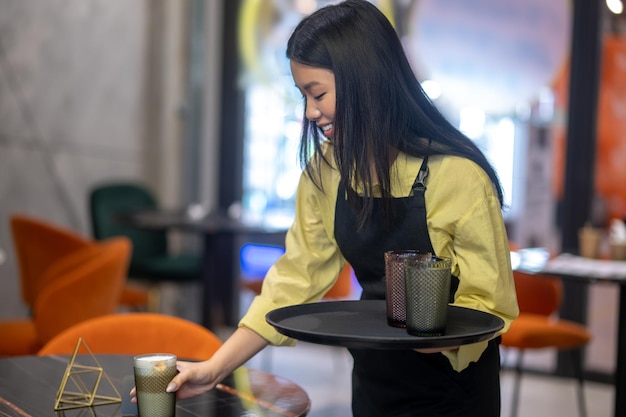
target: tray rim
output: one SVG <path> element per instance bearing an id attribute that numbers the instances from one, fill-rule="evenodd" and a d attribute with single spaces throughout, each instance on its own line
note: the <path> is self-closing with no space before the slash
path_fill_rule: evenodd
<path id="1" fill-rule="evenodd" d="M 461 335 L 457 334 L 427 337 L 409 336 L 404 329 L 397 329 L 398 337 L 371 337 L 355 334 L 330 334 L 298 329 L 281 325 L 281 321 L 290 318 L 310 314 L 309 310 L 314 310 L 313 313 L 331 313 L 334 306 L 350 304 L 356 305 L 375 304 L 381 304 L 381 313 L 384 313 L 384 300 L 341 300 L 339 301 L 325 301 L 287 306 L 270 311 L 266 316 L 266 321 L 280 333 L 300 341 L 326 345 L 353 348 L 395 349 L 424 348 L 437 348 L 464 345 L 488 340 L 494 337 L 496 333 L 504 328 L 504 321 L 499 317 L 483 311 L 459 306 L 449 305 L 448 309 L 458 312 L 467 311 L 477 316 L 494 321 L 493 326 L 483 331 L 475 331 Z M 305 309 L 305 313 L 292 315 L 288 317 L 277 317 L 299 309 Z M 390 326 L 391 331 L 395 333 L 396 329 Z"/>

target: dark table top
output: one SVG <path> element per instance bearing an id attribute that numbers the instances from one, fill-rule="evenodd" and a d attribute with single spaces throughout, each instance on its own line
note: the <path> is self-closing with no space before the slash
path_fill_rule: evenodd
<path id="1" fill-rule="evenodd" d="M 512 252 L 512 261 L 515 260 L 514 265 L 514 269 L 533 274 L 537 274 L 556 275 L 571 281 L 592 282 L 603 282 L 614 283 L 622 285 L 626 285 L 626 261 L 603 259 L 592 259 L 569 253 L 563 253 L 551 258 L 548 252 L 542 248 L 527 248 Z"/>
<path id="2" fill-rule="evenodd" d="M 155 209 L 141 210 L 131 211 L 118 215 L 117 220 L 121 223 L 128 226 L 144 229 L 162 230 L 165 229 L 178 229 L 191 232 L 210 234 L 268 234 L 272 233 L 283 234 L 287 231 L 285 227 L 278 227 L 260 222 L 233 218 L 221 211 L 215 211 L 199 216 L 192 216 L 184 210 Z"/>
<path id="3" fill-rule="evenodd" d="M 129 393 L 134 384 L 132 365 L 132 356 L 118 355 L 96 355 L 96 359 L 122 398 L 122 403 L 60 411 L 54 411 L 55 401 L 68 364 L 70 360 L 70 356 L 26 356 L 0 359 L 0 416 L 6 417 L 83 416 L 119 416 L 136 415 L 136 405 L 130 402 Z M 278 376 L 257 370 L 241 367 L 234 372 L 212 391 L 193 398 L 177 401 L 176 417 L 196 416 L 215 417 L 253 416 L 260 417 L 285 417 L 306 416 L 310 407 L 310 399 L 304 390 L 292 382 Z M 115 391 L 108 385 L 103 376 L 98 387 L 97 395 L 116 397 Z M 87 355 L 79 355 L 75 363 L 87 366 L 94 364 L 93 359 Z"/>
<path id="4" fill-rule="evenodd" d="M 540 272 L 565 276 L 581 278 L 591 281 L 601 281 L 622 284 L 626 284 L 626 261 L 620 261 L 604 259 L 592 259 L 565 253 L 547 261 Z"/>

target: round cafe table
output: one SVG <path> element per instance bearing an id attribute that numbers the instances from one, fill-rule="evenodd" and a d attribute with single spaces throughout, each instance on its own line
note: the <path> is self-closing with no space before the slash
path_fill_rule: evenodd
<path id="1" fill-rule="evenodd" d="M 97 362 L 120 395 L 122 402 L 118 403 L 58 411 L 54 410 L 56 397 L 70 359 L 70 356 L 28 356 L 5 358 L 0 359 L 0 417 L 36 417 L 55 416 L 60 417 L 83 416 L 116 417 L 137 415 L 136 404 L 130 402 L 130 391 L 134 384 L 132 360 L 132 356 L 120 355 L 95 355 Z M 290 417 L 305 416 L 310 408 L 310 399 L 302 388 L 290 381 L 272 374 L 242 367 L 236 370 L 212 391 L 193 398 L 177 401 L 176 410 L 176 417 L 221 417 L 244 416 L 267 417 Z M 107 379 L 102 376 L 96 394 L 103 396 L 116 396 Z M 74 363 L 89 366 L 95 363 L 90 355 L 79 355 Z M 88 376 L 84 376 L 84 381 L 89 381 Z"/>
<path id="2" fill-rule="evenodd" d="M 553 258 L 544 257 L 543 261 L 533 262 L 529 265 L 525 258 L 530 255 L 530 259 L 535 260 L 537 254 L 541 256 L 542 248 L 527 248 L 517 252 L 521 254 L 521 264 L 516 268 L 528 273 L 559 277 L 570 284 L 589 285 L 595 283 L 600 283 L 616 285 L 619 292 L 618 310 L 617 314 L 616 361 L 615 371 L 609 374 L 609 380 L 615 387 L 613 417 L 626 417 L 626 261 L 621 261 L 602 259 L 592 259 L 579 256 L 569 253 L 562 253 Z M 566 312 L 561 311 L 561 317 L 584 323 L 586 310 L 582 311 L 577 304 Z M 568 303 L 567 294 L 565 294 L 564 306 Z"/>

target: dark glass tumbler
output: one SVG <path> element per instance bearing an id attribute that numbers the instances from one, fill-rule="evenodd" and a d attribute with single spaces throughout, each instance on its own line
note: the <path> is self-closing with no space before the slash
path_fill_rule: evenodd
<path id="1" fill-rule="evenodd" d="M 404 265 L 405 260 L 410 258 L 421 259 L 431 259 L 431 253 L 426 253 L 415 250 L 398 250 L 396 251 L 389 251 L 384 254 L 385 262 L 386 303 L 386 312 L 387 322 L 390 326 L 404 328 L 406 324 L 405 278 Z"/>

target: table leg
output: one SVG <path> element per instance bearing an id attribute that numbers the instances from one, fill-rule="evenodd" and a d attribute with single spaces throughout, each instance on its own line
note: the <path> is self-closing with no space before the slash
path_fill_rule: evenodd
<path id="1" fill-rule="evenodd" d="M 626 416 L 626 289 L 622 284 L 618 287 L 620 292 L 619 299 L 619 307 L 617 345 L 616 372 L 615 373 L 615 402 L 614 417 L 621 417 Z"/>
<path id="2" fill-rule="evenodd" d="M 580 324 L 587 325 L 588 307 L 588 297 L 589 283 L 580 281 L 572 277 L 563 276 L 563 297 L 564 303 L 562 303 L 559 315 L 562 319 L 566 319 Z M 570 352 L 559 352 L 557 356 L 557 366 L 555 372 L 556 376 L 575 377 L 572 367 Z M 584 350 L 575 356 L 580 360 L 584 362 Z"/>
<path id="3" fill-rule="evenodd" d="M 208 329 L 215 330 L 219 325 L 233 326 L 237 325 L 239 312 L 238 285 L 238 279 L 235 275 L 234 238 L 233 234 L 205 234 L 203 249 L 203 323 Z"/>
<path id="4" fill-rule="evenodd" d="M 203 249 L 202 266 L 202 324 L 209 329 L 215 330 L 215 313 L 214 311 L 215 307 L 213 294 L 215 293 L 215 286 L 214 281 L 212 278 L 215 274 L 214 268 L 217 260 L 214 257 L 214 237 L 209 235 L 204 235 Z"/>
<path id="5" fill-rule="evenodd" d="M 219 292 L 216 294 L 221 300 L 221 308 L 223 324 L 230 327 L 234 327 L 238 324 L 239 318 L 239 298 L 240 294 L 239 269 L 237 265 L 239 261 L 238 253 L 235 246 L 236 240 L 234 234 L 222 234 L 219 241 L 221 255 L 220 262 L 222 266 L 222 275 L 218 275 Z"/>

